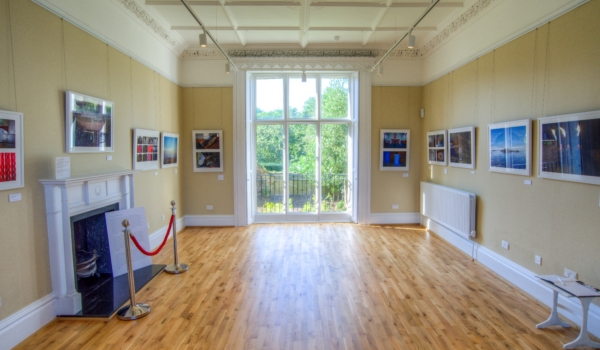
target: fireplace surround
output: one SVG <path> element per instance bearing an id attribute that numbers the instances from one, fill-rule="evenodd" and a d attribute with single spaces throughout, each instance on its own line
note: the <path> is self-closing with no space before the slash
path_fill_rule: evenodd
<path id="1" fill-rule="evenodd" d="M 115 204 L 122 210 L 134 207 L 134 183 L 133 178 L 136 171 L 132 170 L 105 174 L 74 177 L 66 179 L 54 180 L 40 180 L 44 187 L 45 192 L 46 210 L 52 284 L 53 292 L 57 299 L 56 306 L 56 315 L 76 315 L 82 311 L 82 298 L 77 289 L 77 283 L 74 259 L 74 246 L 71 229 L 71 217 Z"/>

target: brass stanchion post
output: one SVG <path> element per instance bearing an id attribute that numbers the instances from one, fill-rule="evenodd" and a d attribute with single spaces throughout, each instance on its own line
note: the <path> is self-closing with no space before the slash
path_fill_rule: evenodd
<path id="1" fill-rule="evenodd" d="M 150 305 L 143 303 L 136 303 L 135 296 L 135 285 L 129 239 L 130 239 L 129 235 L 130 233 L 128 229 L 130 223 L 128 219 L 122 221 L 122 224 L 125 228 L 124 232 L 126 256 L 127 261 L 130 298 L 130 305 L 123 307 L 117 311 L 117 317 L 122 320 L 135 320 L 144 317 L 150 313 Z"/>
<path id="2" fill-rule="evenodd" d="M 172 207 L 173 223 L 172 230 L 174 250 L 174 264 L 170 265 L 165 268 L 165 272 L 175 274 L 183 273 L 188 271 L 188 264 L 180 264 L 178 260 L 177 244 L 176 223 L 176 209 L 175 205 L 176 203 L 173 199 L 171 202 Z"/>

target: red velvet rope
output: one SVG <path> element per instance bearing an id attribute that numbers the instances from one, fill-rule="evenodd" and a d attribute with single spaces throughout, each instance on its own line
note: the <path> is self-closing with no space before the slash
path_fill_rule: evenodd
<path id="1" fill-rule="evenodd" d="M 170 234 L 174 218 L 173 214 L 170 219 L 168 230 L 163 241 L 159 247 L 155 250 L 153 252 L 149 252 L 147 251 L 140 245 L 135 236 L 133 236 L 130 232 L 130 237 L 133 242 L 140 252 L 141 252 L 145 255 L 149 256 L 153 256 L 159 253 L 162 249 L 166 243 Z"/>

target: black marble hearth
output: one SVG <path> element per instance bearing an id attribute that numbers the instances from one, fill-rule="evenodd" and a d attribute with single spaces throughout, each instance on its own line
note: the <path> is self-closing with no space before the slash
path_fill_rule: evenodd
<path id="1" fill-rule="evenodd" d="M 79 292 L 82 294 L 82 311 L 75 315 L 65 315 L 60 317 L 70 317 L 77 318 L 81 317 L 94 318 L 107 318 L 114 314 L 122 305 L 129 301 L 129 294 L 128 275 L 124 274 L 113 278 L 111 274 L 100 274 L 100 277 L 92 276 L 78 281 Z M 151 280 L 163 270 L 166 265 L 151 265 L 134 271 L 134 276 L 136 292 L 140 290 Z M 135 300 L 138 302 L 145 302 L 142 300 Z"/>

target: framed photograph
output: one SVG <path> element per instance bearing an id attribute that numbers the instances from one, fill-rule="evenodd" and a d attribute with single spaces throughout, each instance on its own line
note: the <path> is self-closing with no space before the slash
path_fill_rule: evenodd
<path id="1" fill-rule="evenodd" d="M 531 176 L 531 119 L 510 122 L 493 124 L 488 125 L 488 133 L 489 145 L 488 149 L 489 155 L 489 171 L 528 176 Z"/>
<path id="2" fill-rule="evenodd" d="M 465 128 L 448 129 L 449 165 L 453 167 L 457 167 L 473 169 L 475 168 L 475 127 L 463 127 Z"/>
<path id="3" fill-rule="evenodd" d="M 428 160 L 428 164 L 441 165 L 447 165 L 447 133 L 446 130 L 427 132 L 427 140 L 428 144 L 427 148 Z"/>
<path id="4" fill-rule="evenodd" d="M 538 119 L 538 177 L 594 184 L 600 184 L 600 136 L 600 111 L 588 112 L 548 117 Z"/>
<path id="5" fill-rule="evenodd" d="M 380 171 L 409 171 L 409 166 L 410 133 L 410 130 L 403 130 L 381 129 L 380 134 Z"/>
<path id="6" fill-rule="evenodd" d="M 174 134 L 165 132 L 162 132 L 161 137 L 162 142 L 161 155 L 161 167 L 163 168 L 178 167 L 179 143 L 179 138 L 178 134 Z"/>
<path id="7" fill-rule="evenodd" d="M 133 169 L 138 170 L 150 170 L 159 168 L 159 141 L 160 133 L 157 131 L 141 129 L 133 129 Z"/>
<path id="8" fill-rule="evenodd" d="M 85 153 L 114 152 L 113 139 L 113 118 L 114 106 L 113 102 L 69 91 L 67 91 L 65 108 L 66 116 L 66 153 Z"/>
<path id="9" fill-rule="evenodd" d="M 192 130 L 193 153 L 193 166 L 194 172 L 223 172 L 223 147 L 222 130 Z"/>
<path id="10" fill-rule="evenodd" d="M 23 143 L 23 114 L 18 112 L 4 111 L 0 110 L 0 190 L 4 190 L 24 187 L 24 177 L 23 173 L 24 169 L 23 162 L 24 162 Z"/>

